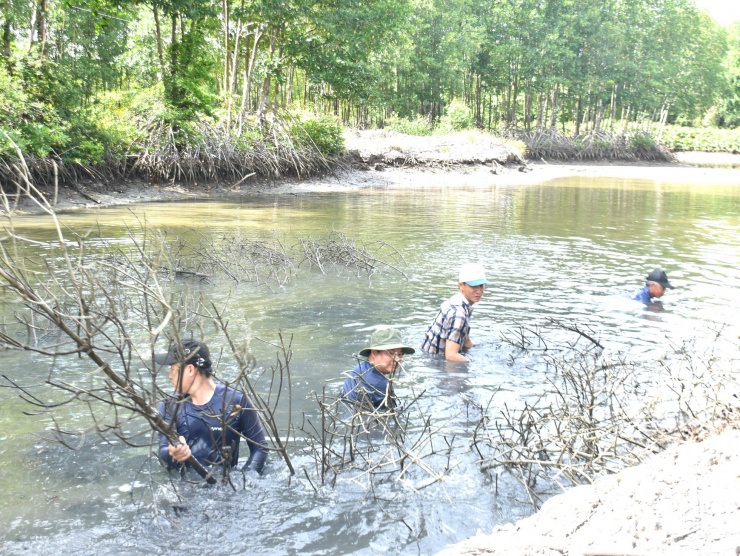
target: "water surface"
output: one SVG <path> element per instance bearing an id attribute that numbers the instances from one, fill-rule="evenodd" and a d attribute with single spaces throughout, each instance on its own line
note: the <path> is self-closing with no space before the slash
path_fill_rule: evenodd
<path id="1" fill-rule="evenodd" d="M 65 214 L 60 219 L 72 231 L 100 228 L 103 236 L 122 240 L 143 221 L 172 235 L 235 233 L 266 239 L 275 233 L 286 240 L 340 230 L 359 244 L 382 240 L 394 246 L 406 259 L 405 276 L 389 271 L 366 277 L 304 270 L 282 286 L 264 287 L 244 282 L 228 293 L 226 283 L 190 284 L 216 303 L 226 303 L 249 335 L 275 341 L 279 330 L 293 338 L 294 415 L 317 416 L 310 392 L 339 389 L 342 372 L 354 364 L 353 354 L 365 347 L 377 325 L 398 325 L 409 344 L 417 346 L 442 301 L 455 292 L 458 264 L 466 261 L 483 262 L 492 283 L 475 309 L 471 336 L 476 343 L 469 365 L 449 365 L 418 355 L 408 357 L 396 392 L 408 398 L 423 392 L 419 406 L 434 419 L 441 445 L 452 445 L 453 467 L 443 482 L 421 489 L 424 474 L 376 482 L 372 493 L 359 482 L 345 480 L 316 491 L 303 475 L 314 464 L 298 440 L 293 449 L 299 473 L 291 479 L 274 455 L 267 476 L 250 478 L 244 491 L 183 487 L 191 508 L 166 520 L 154 518 L 146 494 L 149 477 L 165 483 L 165 474 L 144 450 L 106 444 L 91 436 L 74 452 L 36 437 L 49 425 L 48 417 L 23 415 L 29 408 L 11 389 L 0 388 L 0 466 L 3 472 L 2 547 L 11 554 L 55 547 L 63 553 L 83 550 L 113 554 L 212 550 L 272 554 L 397 554 L 425 554 L 531 512 L 520 490 L 502 477 L 497 491 L 490 477 L 478 472 L 469 436 L 483 406 L 495 392 L 497 403 L 519 404 L 540 392 L 545 377 L 501 337 L 520 326 L 546 326 L 551 317 L 590 329 L 609 350 L 637 360 L 653 360 L 688 341 L 707 346 L 720 328 L 730 339 L 738 336 L 737 314 L 740 308 L 740 171 L 737 186 L 609 179 L 564 179 L 533 186 L 439 188 L 290 195 L 260 195 L 238 202 L 192 202 L 160 203 Z M 642 285 L 645 274 L 660 265 L 677 288 L 668 292 L 658 313 L 628 300 L 624 294 Z M 42 383 L 51 365 L 41 356 L 5 351 L 5 372 L 16 381 Z M 17 231 L 41 241 L 53 237 L 47 219 L 26 216 L 15 221 Z M 255 341 L 254 349 L 260 365 L 270 364 L 274 349 Z M 726 350 L 716 354 L 726 365 L 737 365 L 737 354 Z M 68 360 L 64 368 L 73 372 L 78 361 Z M 71 421 L 85 416 L 65 415 Z"/>

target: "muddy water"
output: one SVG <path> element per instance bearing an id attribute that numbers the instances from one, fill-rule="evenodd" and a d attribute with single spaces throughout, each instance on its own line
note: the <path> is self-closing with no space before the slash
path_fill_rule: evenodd
<path id="1" fill-rule="evenodd" d="M 163 203 L 63 215 L 63 223 L 76 231 L 98 226 L 106 237 L 125 239 L 127 228 L 144 219 L 152 226 L 183 234 L 194 228 L 206 234 L 237 230 L 256 238 L 319 235 L 338 229 L 361 245 L 384 239 L 404 255 L 404 276 L 390 271 L 366 277 L 302 270 L 286 284 L 269 288 L 242 283 L 232 292 L 225 283 L 198 286 L 208 298 L 228 305 L 254 336 L 274 340 L 279 329 L 293 336 L 293 414 L 317 417 L 311 392 L 339 388 L 342 376 L 377 325 L 396 324 L 410 344 L 417 346 L 440 303 L 454 292 L 459 262 L 482 261 L 492 283 L 475 309 L 471 336 L 476 343 L 468 365 L 452 365 L 416 355 L 407 358 L 396 393 L 407 398 L 423 392 L 419 407 L 434 420 L 440 445 L 452 445 L 451 468 L 443 481 L 424 488 L 425 474 L 379 480 L 371 492 L 361 481 L 339 480 L 335 486 L 314 489 L 302 469 L 313 472 L 314 463 L 297 440 L 293 454 L 299 473 L 291 479 L 274 456 L 265 477 L 249 477 L 244 491 L 181 487 L 189 509 L 154 516 L 147 486 L 150 477 L 160 486 L 167 478 L 155 463 L 150 466 L 145 448 L 132 448 L 88 438 L 77 452 L 62 448 L 35 436 L 48 425 L 47 417 L 23 415 L 33 411 L 11 389 L 0 388 L 0 467 L 3 479 L 1 548 L 8 553 L 27 553 L 55 547 L 63 553 L 78 552 L 121 554 L 213 551 L 274 554 L 380 553 L 427 554 L 491 526 L 527 515 L 530 510 L 518 486 L 503 475 L 497 483 L 478 471 L 469 436 L 487 400 L 516 405 L 539 393 L 545 378 L 542 370 L 501 338 L 520 326 L 545 327 L 551 317 L 587 327 L 611 352 L 628 354 L 634 361 L 652 361 L 681 344 L 709 345 L 720 328 L 728 338 L 737 338 L 740 298 L 740 171 L 737 186 L 702 184 L 691 186 L 662 182 L 607 179 L 570 179 L 523 187 L 441 188 L 254 197 L 239 203 L 197 202 Z M 647 309 L 623 296 L 640 285 L 647 271 L 661 265 L 677 288 L 665 294 L 663 306 Z M 50 364 L 38 356 L 5 351 L 3 373 L 31 384 L 44 381 Z M 15 222 L 25 236 L 41 239 L 51 237 L 47 221 L 33 216 Z M 716 350 L 723 364 L 738 366 L 732 342 Z M 271 360 L 271 349 L 255 342 L 255 354 L 261 363 Z M 445 470 L 451 461 L 442 456 L 429 461 Z M 84 416 L 64 415 L 71 423 Z"/>

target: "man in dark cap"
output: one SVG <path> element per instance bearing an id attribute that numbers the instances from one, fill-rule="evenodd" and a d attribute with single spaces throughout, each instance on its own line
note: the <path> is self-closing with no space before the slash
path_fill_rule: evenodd
<path id="1" fill-rule="evenodd" d="M 669 282 L 666 274 L 663 270 L 658 268 L 650 272 L 646 279 L 646 284 L 641 288 L 635 291 L 630 294 L 631 299 L 645 303 L 650 303 L 653 298 L 661 298 L 667 289 L 673 289 L 673 287 Z"/>
<path id="2" fill-rule="evenodd" d="M 371 337 L 370 347 L 361 350 L 358 355 L 368 358 L 356 366 L 349 372 L 343 387 L 343 399 L 347 402 L 360 407 L 364 406 L 372 408 L 389 410 L 396 406 L 389 377 L 394 373 L 405 355 L 413 354 L 415 350 L 401 341 L 401 335 L 399 331 L 388 327 L 383 327 L 375 331 Z"/>
<path id="3" fill-rule="evenodd" d="M 168 352 L 155 356 L 157 364 L 170 366 L 169 378 L 175 390 L 174 394 L 161 404 L 160 411 L 166 421 L 173 424 L 179 436 L 180 443 L 173 447 L 164 435 L 160 434 L 159 447 L 159 459 L 170 469 L 184 464 L 192 455 L 203 465 L 236 466 L 239 456 L 240 439 L 245 437 L 250 451 L 250 456 L 244 467 L 262 473 L 267 457 L 266 442 L 257 412 L 245 394 L 214 381 L 210 354 L 206 344 L 198 340 L 186 340 L 172 346 Z"/>

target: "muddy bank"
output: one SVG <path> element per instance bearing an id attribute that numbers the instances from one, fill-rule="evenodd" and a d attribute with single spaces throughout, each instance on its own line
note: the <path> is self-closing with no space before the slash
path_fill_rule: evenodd
<path id="1" fill-rule="evenodd" d="M 728 430 L 703 441 L 674 445 L 640 465 L 624 470 L 618 474 L 601 478 L 592 485 L 577 487 L 547 501 L 538 513 L 516 523 L 496 527 L 491 535 L 481 534 L 441 551 L 438 556 L 484 555 L 521 556 L 615 556 L 619 555 L 712 556 L 732 556 L 740 552 L 740 430 Z"/>
<path id="2" fill-rule="evenodd" d="M 715 153 L 683 153 L 683 158 L 693 163 L 726 165 L 720 168 L 699 167 L 686 163 L 629 163 L 614 161 L 576 163 L 544 160 L 523 160 L 511 146 L 498 143 L 486 134 L 467 132 L 444 136 L 419 137 L 381 131 L 348 131 L 345 136 L 347 155 L 336 166 L 332 173 L 308 179 L 247 177 L 240 181 L 229 183 L 149 183 L 139 180 L 123 180 L 107 182 L 93 180 L 70 187 L 43 190 L 44 197 L 60 211 L 156 201 L 191 199 L 235 199 L 247 195 L 269 193 L 305 193 L 356 190 L 360 189 L 421 188 L 432 185 L 443 186 L 490 187 L 496 185 L 521 185 L 542 183 L 552 179 L 572 176 L 659 180 L 684 183 L 717 183 L 740 184 L 740 171 L 727 167 L 740 159 L 739 155 L 723 155 Z M 20 198 L 15 208 L 23 212 L 34 212 L 38 209 L 27 199 Z"/>

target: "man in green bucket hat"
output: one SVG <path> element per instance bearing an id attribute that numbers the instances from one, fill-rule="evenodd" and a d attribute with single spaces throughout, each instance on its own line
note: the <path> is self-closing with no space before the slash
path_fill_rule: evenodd
<path id="1" fill-rule="evenodd" d="M 349 403 L 361 407 L 370 405 L 372 408 L 389 410 L 395 407 L 393 392 L 389 378 L 398 367 L 404 356 L 415 353 L 414 348 L 404 344 L 399 331 L 389 327 L 383 327 L 376 330 L 371 337 L 370 347 L 360 350 L 359 355 L 367 359 L 356 366 L 349 372 L 343 387 L 343 399 Z"/>

